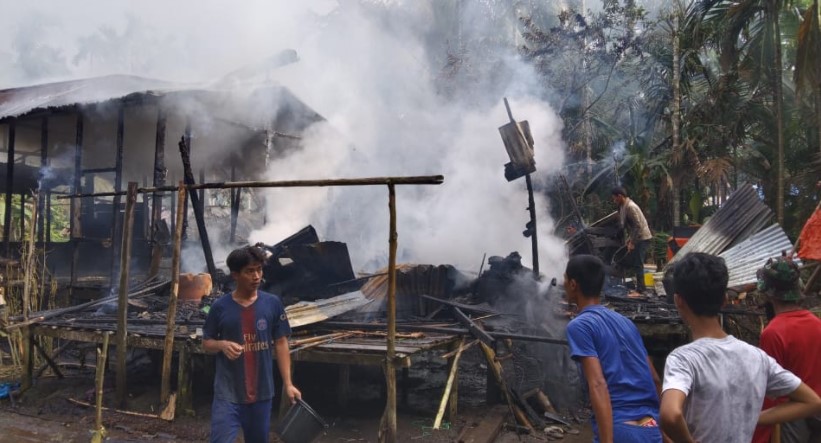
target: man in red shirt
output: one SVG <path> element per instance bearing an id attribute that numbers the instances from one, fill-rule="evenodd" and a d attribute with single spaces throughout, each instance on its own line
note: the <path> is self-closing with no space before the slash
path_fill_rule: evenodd
<path id="1" fill-rule="evenodd" d="M 798 266 L 792 260 L 786 259 L 769 260 L 766 265 L 758 271 L 758 290 L 767 296 L 768 303 L 775 315 L 763 331 L 760 338 L 760 347 L 783 367 L 793 373 L 817 393 L 821 395 L 821 319 L 802 307 L 799 302 L 802 298 Z M 817 417 L 811 417 L 807 419 L 781 424 L 781 443 L 803 442 L 821 442 L 821 420 Z M 770 443 L 773 426 L 756 428 L 753 443 Z M 774 406 L 779 400 L 765 399 L 763 409 Z"/>

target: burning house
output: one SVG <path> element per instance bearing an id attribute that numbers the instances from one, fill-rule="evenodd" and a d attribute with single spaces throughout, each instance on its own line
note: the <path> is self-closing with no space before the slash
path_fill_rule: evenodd
<path id="1" fill-rule="evenodd" d="M 86 277 L 115 275 L 111 265 L 119 260 L 118 234 L 123 222 L 124 199 L 120 195 L 70 200 L 59 199 L 62 194 L 77 193 L 123 192 L 128 181 L 156 187 L 174 183 L 184 177 L 183 161 L 176 144 L 181 137 L 190 138 L 190 169 L 200 180 L 221 181 L 262 177 L 266 163 L 284 151 L 298 148 L 301 131 L 322 118 L 284 88 L 274 85 L 234 87 L 181 85 L 132 76 L 112 76 L 63 82 L 0 91 L 0 149 L 4 151 L 3 188 L 7 210 L 3 222 L 3 247 L 7 256 L 16 254 L 29 231 L 50 250 L 44 264 L 56 280 L 75 286 Z M 174 193 L 157 193 L 141 196 L 136 206 L 133 267 L 139 271 L 149 271 L 152 248 L 161 247 L 173 228 Z M 233 242 L 238 235 L 247 236 L 247 223 L 237 219 L 240 207 L 245 210 L 242 218 L 253 217 L 261 201 L 247 193 L 219 191 L 200 194 L 210 224 Z M 25 217 L 33 203 L 32 192 L 38 192 L 36 221 Z"/>

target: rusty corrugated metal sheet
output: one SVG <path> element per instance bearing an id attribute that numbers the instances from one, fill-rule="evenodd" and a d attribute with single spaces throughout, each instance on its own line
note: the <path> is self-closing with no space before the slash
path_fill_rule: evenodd
<path id="1" fill-rule="evenodd" d="M 748 238 L 720 255 L 726 262 L 729 272 L 729 280 L 728 287 L 732 288 L 751 284 L 757 282 L 756 271 L 762 267 L 769 258 L 778 257 L 785 251 L 789 252 L 793 245 L 779 224 L 774 224 L 769 227 Z"/>
<path id="2" fill-rule="evenodd" d="M 669 263 L 673 263 L 688 253 L 693 252 L 701 252 L 717 255 L 757 233 L 763 228 L 770 223 L 773 216 L 772 210 L 762 202 L 755 188 L 749 184 L 744 184 L 732 194 L 729 198 L 710 219 L 707 223 L 703 225 L 672 259 Z"/>
<path id="3" fill-rule="evenodd" d="M 101 77 L 52 83 L 23 87 L 0 90 L 0 119 L 19 116 L 37 110 L 51 109 L 74 105 L 100 102 L 124 97 L 134 93 L 150 93 L 150 91 L 167 91 L 181 89 L 181 85 L 163 81 L 128 75 L 111 75 Z"/>

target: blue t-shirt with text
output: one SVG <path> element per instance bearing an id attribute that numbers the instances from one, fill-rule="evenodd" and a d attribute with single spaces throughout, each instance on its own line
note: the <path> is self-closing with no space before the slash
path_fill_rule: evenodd
<path id="1" fill-rule="evenodd" d="M 238 343 L 243 346 L 243 353 L 235 360 L 230 360 L 221 352 L 216 355 L 216 371 L 214 385 L 214 396 L 219 399 L 235 403 L 245 404 L 268 400 L 274 398 L 273 362 L 274 340 L 291 334 L 291 329 L 283 305 L 277 296 L 258 290 L 256 301 L 245 308 L 233 300 L 231 293 L 225 294 L 212 304 L 204 325 L 203 339 L 226 340 Z"/>
<path id="2" fill-rule="evenodd" d="M 578 362 L 581 357 L 596 357 L 600 363 L 610 396 L 614 424 L 646 417 L 659 418 L 659 401 L 656 387 L 650 370 L 646 351 L 637 327 L 627 318 L 601 305 L 591 305 L 586 307 L 567 326 L 567 336 L 572 358 Z M 596 424 L 594 415 L 592 424 Z"/>

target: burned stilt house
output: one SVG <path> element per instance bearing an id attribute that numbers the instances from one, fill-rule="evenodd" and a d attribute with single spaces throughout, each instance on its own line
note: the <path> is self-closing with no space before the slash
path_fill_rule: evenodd
<path id="1" fill-rule="evenodd" d="M 5 201 L 2 248 L 6 256 L 16 256 L 29 232 L 34 232 L 38 243 L 48 245 L 45 266 L 54 279 L 74 290 L 87 281 L 110 280 L 120 255 L 118 237 L 123 225 L 124 198 L 116 193 L 124 191 L 127 181 L 153 187 L 171 184 L 184 177 L 183 161 L 176 143 L 182 136 L 189 139 L 191 172 L 201 180 L 222 181 L 260 177 L 269 159 L 288 149 L 298 149 L 301 131 L 322 118 L 283 87 L 273 85 L 226 88 L 176 84 L 131 76 L 111 76 L 10 89 L 0 91 L 0 143 Z M 173 226 L 174 193 L 141 194 L 135 209 L 132 265 L 137 273 L 152 271 L 152 249 L 166 245 Z M 240 207 L 252 216 L 259 211 L 246 211 L 261 204 L 261 200 L 243 192 L 199 191 L 212 229 L 217 228 L 231 241 L 248 233 L 248 215 L 238 218 Z M 72 193 L 95 193 L 112 192 L 111 196 L 66 200 L 58 197 Z M 29 220 L 36 191 L 37 219 Z M 192 228 L 187 236 L 193 241 L 198 235 Z"/>

